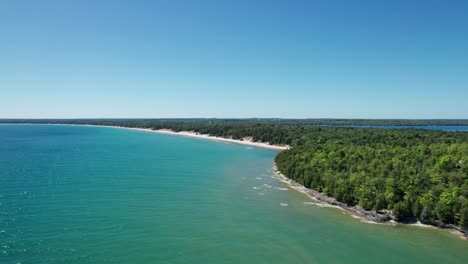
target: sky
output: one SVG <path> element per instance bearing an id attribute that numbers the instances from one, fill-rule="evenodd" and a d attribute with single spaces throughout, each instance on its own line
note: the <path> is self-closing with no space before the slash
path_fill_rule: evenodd
<path id="1" fill-rule="evenodd" d="M 173 0 L 157 1 L 84 1 L 48 1 L 0 0 L 0 118 L 146 118 L 207 117 L 230 118 L 268 117 L 291 118 L 468 118 L 468 1 L 397 1 L 274 1 L 237 0 L 233 1 Z"/>

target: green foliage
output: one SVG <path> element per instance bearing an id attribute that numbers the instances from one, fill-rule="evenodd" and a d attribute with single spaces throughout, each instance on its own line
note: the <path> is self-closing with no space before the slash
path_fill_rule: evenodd
<path id="1" fill-rule="evenodd" d="M 364 208 L 377 210 L 390 209 L 399 220 L 409 219 L 434 220 L 462 226 L 468 221 L 467 214 L 463 209 L 467 206 L 468 182 L 466 166 L 468 162 L 468 133 L 457 133 L 415 130 L 356 129 L 352 130 L 348 129 L 335 130 L 331 129 L 322 129 L 319 136 L 313 130 L 308 133 L 308 138 L 289 150 L 279 153 L 275 160 L 279 169 L 289 177 L 301 183 L 304 178 L 313 180 L 312 188 L 319 190 L 326 190 L 326 194 L 350 205 L 356 204 Z M 301 167 L 308 168 L 309 174 L 300 173 Z"/>
<path id="2" fill-rule="evenodd" d="M 462 210 L 460 222 L 460 227 L 468 231 L 468 205 L 465 205 L 464 209 Z"/>

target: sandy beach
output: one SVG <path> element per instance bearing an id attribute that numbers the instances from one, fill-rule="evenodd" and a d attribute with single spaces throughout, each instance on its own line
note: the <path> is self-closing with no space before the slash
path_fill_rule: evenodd
<path id="1" fill-rule="evenodd" d="M 272 149 L 281 151 L 282 150 L 289 149 L 289 146 L 285 146 L 273 145 L 268 143 L 258 142 L 254 142 L 249 138 L 244 138 L 243 140 L 239 140 L 220 137 L 212 136 L 205 134 L 201 134 L 191 131 L 184 131 L 176 132 L 168 129 L 152 130 L 153 129 L 137 128 L 122 127 L 114 126 L 106 126 L 109 127 L 114 127 L 126 129 L 142 131 L 156 133 L 171 135 L 183 136 L 203 139 L 210 140 L 226 142 L 245 145 L 256 147 Z"/>

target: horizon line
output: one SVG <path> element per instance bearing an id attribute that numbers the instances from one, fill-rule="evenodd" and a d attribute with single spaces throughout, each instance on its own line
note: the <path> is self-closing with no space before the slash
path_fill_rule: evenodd
<path id="1" fill-rule="evenodd" d="M 0 117 L 0 120 L 123 120 L 121 119 L 128 120 L 194 120 L 198 119 L 203 120 L 265 120 L 468 120 L 468 118 L 363 118 L 357 117 L 349 118 L 327 117 L 319 117 L 317 118 L 313 117 L 309 118 L 267 117 L 86 117 L 58 118 L 54 117 L 28 118 L 18 118 Z"/>

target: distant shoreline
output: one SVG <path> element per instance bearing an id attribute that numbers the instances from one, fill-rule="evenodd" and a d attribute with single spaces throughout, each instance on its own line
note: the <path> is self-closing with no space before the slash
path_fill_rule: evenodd
<path id="1" fill-rule="evenodd" d="M 161 134 L 173 135 L 189 137 L 193 138 L 197 138 L 215 141 L 219 141 L 232 143 L 246 145 L 256 147 L 271 149 L 276 150 L 280 150 L 278 151 L 289 149 L 289 146 L 285 146 L 273 145 L 268 143 L 262 142 L 255 142 L 250 138 L 245 138 L 242 140 L 212 136 L 206 134 L 202 134 L 191 131 L 181 131 L 177 132 L 169 129 L 161 129 L 157 130 L 142 128 L 137 128 L 114 126 L 99 126 L 102 127 L 110 127 L 127 129 L 132 130 L 149 132 Z M 90 125 L 93 126 L 95 125 Z"/>
<path id="2" fill-rule="evenodd" d="M 188 137 L 205 139 L 215 141 L 219 141 L 232 143 L 246 145 L 256 147 L 271 149 L 276 150 L 280 150 L 278 151 L 289 149 L 289 146 L 285 146 L 275 145 L 263 142 L 255 142 L 250 138 L 245 138 L 242 140 L 233 139 L 214 136 L 211 136 L 207 134 L 201 134 L 191 131 L 181 131 L 177 132 L 169 129 L 162 129 L 156 130 L 137 128 L 128 128 L 131 129 L 141 131 L 145 131 L 157 133 L 162 134 L 173 135 L 184 136 Z"/>
<path id="3" fill-rule="evenodd" d="M 181 131 L 177 132 L 169 129 L 162 129 L 156 130 L 148 128 L 127 127 L 121 126 L 103 125 L 81 124 L 51 124 L 43 123 L 45 124 L 33 123 L 0 123 L 0 124 L 11 125 L 53 125 L 76 126 L 104 127 L 113 128 L 117 128 L 138 131 L 148 132 L 162 134 L 182 136 L 201 139 L 239 144 L 255 147 L 270 149 L 279 151 L 288 149 L 291 147 L 287 145 L 283 146 L 270 144 L 267 142 L 254 142 L 251 137 L 247 137 L 241 140 L 236 139 L 213 136 L 206 134 L 201 134 L 196 132 L 190 131 Z"/>

